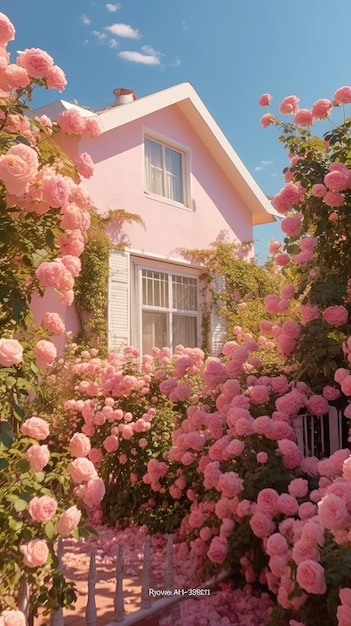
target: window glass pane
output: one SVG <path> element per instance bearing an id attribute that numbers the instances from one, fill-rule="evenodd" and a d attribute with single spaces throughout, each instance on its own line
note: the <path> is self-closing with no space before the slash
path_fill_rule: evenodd
<path id="1" fill-rule="evenodd" d="M 146 187 L 149 192 L 164 196 L 163 170 L 162 159 L 162 148 L 161 144 L 145 137 L 145 163 Z"/>
<path id="2" fill-rule="evenodd" d="M 173 309 L 193 311 L 198 311 L 198 290 L 197 279 L 194 278 L 172 275 L 173 299 Z"/>
<path id="3" fill-rule="evenodd" d="M 173 322 L 173 348 L 180 344 L 184 345 L 186 347 L 197 347 L 197 317 L 192 317 L 190 316 L 173 314 L 172 320 Z"/>
<path id="4" fill-rule="evenodd" d="M 148 306 L 154 306 L 166 308 L 169 306 L 168 287 L 168 275 L 164 273 L 147 270 L 142 270 L 142 304 Z"/>
<path id="5" fill-rule="evenodd" d="M 161 348 L 169 345 L 168 317 L 167 313 L 143 311 L 142 316 L 142 353 L 145 354 L 150 353 L 151 348 L 155 346 Z"/>
<path id="6" fill-rule="evenodd" d="M 165 196 L 182 204 L 184 200 L 183 195 L 182 159 L 182 154 L 167 147 L 165 147 Z"/>

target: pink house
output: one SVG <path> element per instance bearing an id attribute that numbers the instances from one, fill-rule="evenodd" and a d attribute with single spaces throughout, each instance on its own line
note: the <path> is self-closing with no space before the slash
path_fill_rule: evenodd
<path id="1" fill-rule="evenodd" d="M 94 176 L 86 182 L 96 208 L 102 212 L 112 209 L 122 209 L 139 215 L 145 223 L 145 230 L 135 224 L 125 229 L 132 244 L 123 253 L 112 251 L 110 260 L 108 323 L 110 349 L 130 344 L 135 345 L 145 354 L 153 345 L 173 347 L 178 344 L 190 346 L 200 345 L 201 323 L 201 293 L 199 282 L 200 268 L 184 260 L 178 249 L 205 248 L 224 233 L 230 241 L 245 242 L 253 240 L 253 226 L 274 221 L 270 203 L 247 170 L 191 85 L 183 83 L 137 100 L 131 91 L 124 89 L 115 90 L 116 101 L 114 105 L 101 111 L 94 112 L 61 100 L 36 111 L 37 115 L 46 114 L 55 120 L 64 109 L 75 107 L 85 116 L 97 116 L 102 130 L 98 138 L 58 136 L 59 144 L 73 157 L 88 151 L 95 164 Z M 214 314 L 212 324 L 212 352 L 218 352 L 223 328 Z M 73 310 L 66 312 L 66 322 L 74 331 L 76 323 Z"/>

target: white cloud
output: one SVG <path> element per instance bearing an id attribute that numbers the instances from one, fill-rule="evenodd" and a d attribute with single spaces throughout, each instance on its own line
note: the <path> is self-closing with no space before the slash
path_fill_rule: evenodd
<path id="1" fill-rule="evenodd" d="M 134 39 L 140 39 L 141 35 L 138 30 L 132 28 L 130 25 L 121 23 L 116 23 L 109 26 L 103 28 L 108 31 L 112 34 L 121 37 L 129 38 Z"/>
<path id="2" fill-rule="evenodd" d="M 107 39 L 107 35 L 98 31 L 94 30 L 92 33 L 99 41 L 103 41 L 103 40 Z"/>
<path id="3" fill-rule="evenodd" d="M 176 55 L 171 63 L 171 66 L 176 67 L 180 65 L 181 64 L 181 60 L 179 56 L 177 55 Z"/>
<path id="4" fill-rule="evenodd" d="M 160 65 L 160 60 L 162 53 L 156 51 L 150 46 L 145 45 L 141 48 L 142 52 L 132 51 L 121 51 L 118 56 L 128 61 L 152 66 Z"/>
<path id="5" fill-rule="evenodd" d="M 119 45 L 117 41 L 113 38 L 109 40 L 109 46 L 110 48 L 114 48 L 118 46 Z"/>
<path id="6" fill-rule="evenodd" d="M 105 5 L 105 9 L 106 8 L 108 12 L 115 12 L 119 10 L 121 6 L 119 3 L 113 4 L 108 3 L 108 4 Z"/>
<path id="7" fill-rule="evenodd" d="M 84 14 L 82 17 L 82 23 L 87 26 L 91 24 L 91 20 Z"/>
<path id="8" fill-rule="evenodd" d="M 273 173 L 272 175 L 271 173 L 271 177 L 274 177 L 282 175 L 279 173 Z"/>
<path id="9" fill-rule="evenodd" d="M 256 171 L 259 171 L 265 169 L 261 166 L 257 166 L 253 169 Z"/>
<path id="10" fill-rule="evenodd" d="M 274 161 L 272 160 L 262 160 L 259 162 L 263 165 L 270 165 L 274 163 Z"/>
<path id="11" fill-rule="evenodd" d="M 181 25 L 183 31 L 184 29 L 184 31 L 188 29 L 188 25 L 186 21 L 187 20 L 182 20 Z"/>

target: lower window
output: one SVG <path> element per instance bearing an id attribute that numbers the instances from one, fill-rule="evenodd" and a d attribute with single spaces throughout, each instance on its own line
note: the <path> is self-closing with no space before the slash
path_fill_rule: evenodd
<path id="1" fill-rule="evenodd" d="M 139 273 L 140 281 L 141 327 L 140 331 L 142 350 L 143 355 L 149 353 L 152 347 L 162 347 L 167 346 L 173 349 L 180 344 L 189 347 L 196 347 L 198 343 L 199 320 L 198 293 L 198 281 L 196 277 L 169 272 L 160 271 L 153 269 L 141 268 Z"/>

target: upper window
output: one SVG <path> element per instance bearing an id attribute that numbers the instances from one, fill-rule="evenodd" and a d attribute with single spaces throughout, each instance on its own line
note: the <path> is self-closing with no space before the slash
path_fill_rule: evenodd
<path id="1" fill-rule="evenodd" d="M 185 159 L 185 153 L 171 147 L 148 137 L 145 137 L 145 170 L 146 190 L 149 192 L 182 204 L 186 204 L 186 198 L 184 181 Z"/>

